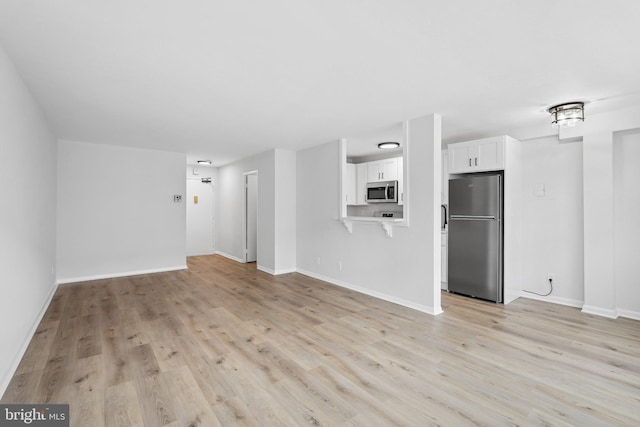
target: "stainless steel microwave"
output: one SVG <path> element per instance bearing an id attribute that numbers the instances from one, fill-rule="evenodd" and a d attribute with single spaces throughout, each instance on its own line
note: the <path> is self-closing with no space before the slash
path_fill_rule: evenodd
<path id="1" fill-rule="evenodd" d="M 398 203 L 398 181 L 382 181 L 380 182 L 371 182 L 366 184 L 366 203 Z"/>

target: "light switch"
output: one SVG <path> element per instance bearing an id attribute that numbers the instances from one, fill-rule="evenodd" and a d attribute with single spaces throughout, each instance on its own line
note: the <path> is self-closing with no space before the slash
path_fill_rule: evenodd
<path id="1" fill-rule="evenodd" d="M 543 183 L 539 183 L 534 185 L 534 196 L 537 197 L 545 197 L 545 184 Z"/>
<path id="2" fill-rule="evenodd" d="M 199 173 L 199 171 L 197 167 L 194 167 L 193 170 L 193 175 L 198 175 Z"/>
<path id="3" fill-rule="evenodd" d="M 194 204 L 197 204 L 199 200 L 199 199 L 198 195 L 194 195 L 193 198 Z"/>

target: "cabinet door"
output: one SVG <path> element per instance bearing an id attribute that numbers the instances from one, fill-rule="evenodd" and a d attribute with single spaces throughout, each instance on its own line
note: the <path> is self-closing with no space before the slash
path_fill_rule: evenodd
<path id="1" fill-rule="evenodd" d="M 367 163 L 356 164 L 356 205 L 366 205 L 366 194 L 367 172 Z"/>
<path id="2" fill-rule="evenodd" d="M 349 205 L 356 205 L 356 164 L 347 163 L 347 171 L 345 192 L 346 204 Z"/>
<path id="3" fill-rule="evenodd" d="M 380 162 L 375 161 L 377 162 L 368 162 L 367 165 L 367 181 L 370 182 L 375 182 L 382 181 L 382 177 L 381 179 L 382 173 L 381 166 Z"/>
<path id="4" fill-rule="evenodd" d="M 392 159 L 381 160 L 382 180 L 387 181 L 398 180 L 398 158 L 390 158 Z"/>
<path id="5" fill-rule="evenodd" d="M 445 245 L 441 245 L 441 288 L 443 289 L 447 289 L 447 284 L 446 286 L 447 278 L 447 246 Z"/>
<path id="6" fill-rule="evenodd" d="M 449 173 L 462 173 L 471 171 L 473 167 L 472 154 L 473 154 L 472 145 L 468 143 L 458 143 L 448 145 L 448 155 Z"/>
<path id="7" fill-rule="evenodd" d="M 480 140 L 477 145 L 477 167 L 482 170 L 499 170 L 504 169 L 504 144 L 501 139 L 497 139 Z"/>
<path id="8" fill-rule="evenodd" d="M 398 204 L 403 206 L 404 202 L 404 183 L 403 162 L 403 158 L 398 158 L 397 161 L 397 169 L 398 191 Z"/>

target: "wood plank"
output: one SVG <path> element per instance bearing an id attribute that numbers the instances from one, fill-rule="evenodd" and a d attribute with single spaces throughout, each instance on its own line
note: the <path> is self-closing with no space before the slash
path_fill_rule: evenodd
<path id="1" fill-rule="evenodd" d="M 122 383 L 106 388 L 104 397 L 105 401 L 104 406 L 105 425 L 117 427 L 142 427 L 144 423 L 137 393 L 133 382 L 128 382 Z"/>

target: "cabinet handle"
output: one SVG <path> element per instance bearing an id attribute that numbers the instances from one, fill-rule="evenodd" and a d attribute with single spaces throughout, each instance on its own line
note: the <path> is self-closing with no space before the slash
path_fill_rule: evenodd
<path id="1" fill-rule="evenodd" d="M 469 159 L 469 165 L 471 168 L 472 165 L 472 161 L 470 157 Z"/>
<path id="2" fill-rule="evenodd" d="M 476 156 L 475 161 L 475 166 L 478 166 L 478 160 Z"/>
<path id="3" fill-rule="evenodd" d="M 384 179 L 384 172 L 381 173 L 381 178 Z"/>

